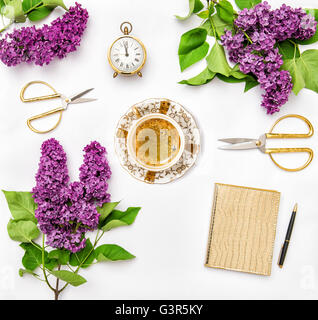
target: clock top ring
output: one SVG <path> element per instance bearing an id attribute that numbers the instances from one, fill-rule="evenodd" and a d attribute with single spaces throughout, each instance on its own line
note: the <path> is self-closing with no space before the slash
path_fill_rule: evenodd
<path id="1" fill-rule="evenodd" d="M 120 26 L 120 30 L 121 30 L 123 34 L 127 35 L 131 33 L 133 29 L 132 24 L 129 22 L 123 22 Z M 125 28 L 122 27 L 126 26 L 125 27 Z"/>
<path id="2" fill-rule="evenodd" d="M 136 74 L 140 77 L 142 77 L 141 69 L 142 69 L 146 61 L 147 57 L 146 49 L 142 42 L 137 38 L 130 35 L 133 29 L 132 24 L 128 22 L 124 22 L 120 25 L 120 29 L 124 35 L 116 39 L 111 46 L 108 51 L 108 60 L 110 65 L 114 71 L 113 78 L 117 77 L 119 74 L 129 76 Z"/>

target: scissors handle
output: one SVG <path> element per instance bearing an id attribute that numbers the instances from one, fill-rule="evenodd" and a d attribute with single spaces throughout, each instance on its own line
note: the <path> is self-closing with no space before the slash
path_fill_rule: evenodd
<path id="1" fill-rule="evenodd" d="M 60 95 L 52 86 L 47 83 L 43 81 L 31 81 L 24 86 L 21 91 L 20 96 L 21 101 L 25 103 L 32 102 L 47 100 L 59 98 L 61 97 L 61 93 Z M 53 91 L 53 94 L 44 96 L 35 97 L 29 98 L 25 98 L 25 93 L 28 88 L 35 84 L 41 84 L 48 87 L 49 88 Z"/>
<path id="2" fill-rule="evenodd" d="M 295 114 L 286 115 L 278 119 L 274 124 L 269 133 L 265 134 L 267 139 L 292 139 L 309 138 L 313 136 L 314 130 L 313 126 L 310 121 L 306 118 L 302 116 Z M 313 159 L 314 153 L 312 149 L 308 148 L 269 148 L 265 150 L 265 153 L 269 155 L 274 164 L 281 169 L 290 172 L 295 172 L 300 171 L 304 169 L 309 166 Z M 307 124 L 309 130 L 308 133 L 302 134 L 288 134 L 272 133 L 278 123 L 287 118 L 296 118 L 301 120 Z M 292 169 L 283 167 L 274 159 L 273 154 L 278 154 L 280 153 L 308 153 L 309 156 L 305 164 L 300 167 Z"/>
<path id="3" fill-rule="evenodd" d="M 295 172 L 300 171 L 304 169 L 309 166 L 313 159 L 314 155 L 314 153 L 312 149 L 308 148 L 273 148 L 271 149 L 266 149 L 266 154 L 268 154 L 275 165 L 281 169 L 285 171 L 291 172 Z M 281 165 L 274 159 L 273 154 L 278 154 L 281 153 L 308 153 L 309 156 L 305 164 L 297 168 L 293 169 L 284 167 Z"/>
<path id="4" fill-rule="evenodd" d="M 280 118 L 275 122 L 270 131 L 266 134 L 266 138 L 269 139 L 292 139 L 309 138 L 313 136 L 314 134 L 314 130 L 313 126 L 310 121 L 306 118 L 300 115 L 294 114 L 289 114 L 291 115 L 286 115 Z M 273 131 L 278 124 L 286 118 L 296 118 L 301 120 L 307 124 L 309 130 L 308 133 L 302 134 L 289 134 L 273 133 Z"/>
<path id="5" fill-rule="evenodd" d="M 27 120 L 27 124 L 28 126 L 33 132 L 43 134 L 53 131 L 60 123 L 62 118 L 63 112 L 66 110 L 62 107 L 60 107 L 49 111 L 32 117 Z M 56 124 L 50 129 L 45 131 L 41 131 L 36 129 L 32 126 L 32 122 L 35 120 L 36 120 L 52 115 L 57 113 L 60 113 L 59 118 Z"/>

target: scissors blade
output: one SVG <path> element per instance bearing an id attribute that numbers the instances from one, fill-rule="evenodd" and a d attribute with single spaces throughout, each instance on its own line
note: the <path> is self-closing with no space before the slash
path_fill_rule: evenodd
<path id="1" fill-rule="evenodd" d="M 239 143 L 250 142 L 254 141 L 254 139 L 242 138 L 230 138 L 226 139 L 219 139 L 218 141 L 226 143 L 235 144 Z"/>
<path id="2" fill-rule="evenodd" d="M 249 142 L 235 143 L 228 145 L 224 145 L 226 146 L 219 147 L 219 149 L 224 150 L 245 150 L 254 149 L 258 149 L 259 147 L 257 144 L 258 140 L 250 140 Z"/>
<path id="3" fill-rule="evenodd" d="M 86 90 L 69 98 L 69 99 L 71 102 L 72 103 L 76 103 L 76 99 L 77 100 L 79 99 L 93 90 L 95 89 L 93 88 Z"/>
<path id="4" fill-rule="evenodd" d="M 77 99 L 76 100 L 71 102 L 70 104 L 76 104 L 85 103 L 95 101 L 98 99 L 90 98 L 79 98 Z"/>

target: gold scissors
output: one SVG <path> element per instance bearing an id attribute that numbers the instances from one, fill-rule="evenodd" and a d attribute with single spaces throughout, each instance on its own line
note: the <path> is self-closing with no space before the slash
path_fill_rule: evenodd
<path id="1" fill-rule="evenodd" d="M 70 104 L 74 104 L 90 102 L 94 101 L 97 99 L 83 98 L 82 97 L 94 89 L 89 89 L 82 92 L 73 96 L 69 97 L 59 93 L 49 84 L 43 81 L 32 81 L 23 87 L 21 91 L 20 96 L 21 101 L 25 103 L 32 102 L 48 100 L 60 98 L 62 101 L 62 106 L 57 108 L 38 115 L 32 117 L 27 120 L 27 125 L 33 132 L 42 134 L 50 132 L 54 130 L 60 123 L 62 118 L 63 112 L 67 110 L 67 109 Z M 45 131 L 41 131 L 36 129 L 32 126 L 32 122 L 39 119 L 43 118 L 59 113 L 59 118 L 56 124 L 50 129 Z M 25 98 L 25 93 L 28 88 L 35 84 L 40 84 L 45 86 L 49 88 L 53 91 L 53 94 L 49 95 L 29 98 Z"/>
<path id="2" fill-rule="evenodd" d="M 276 121 L 269 132 L 265 134 L 261 135 L 259 139 L 247 139 L 243 138 L 225 139 L 220 139 L 219 141 L 231 144 L 219 148 L 225 150 L 239 150 L 258 149 L 262 152 L 269 155 L 274 164 L 281 169 L 289 172 L 293 172 L 300 171 L 304 169 L 309 166 L 313 159 L 314 153 L 312 149 L 308 148 L 266 148 L 266 143 L 268 139 L 293 139 L 308 138 L 312 137 L 314 133 L 314 129 L 310 121 L 301 115 L 291 114 L 282 117 Z M 304 134 L 287 134 L 273 133 L 274 128 L 283 120 L 289 118 L 296 118 L 301 120 L 306 123 L 309 129 L 308 133 Z M 296 168 L 292 169 L 283 167 L 274 159 L 273 154 L 278 154 L 281 153 L 308 153 L 309 157 L 307 161 L 303 166 Z"/>

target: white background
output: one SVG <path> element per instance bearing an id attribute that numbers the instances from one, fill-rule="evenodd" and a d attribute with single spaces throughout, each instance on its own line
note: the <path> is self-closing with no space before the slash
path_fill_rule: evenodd
<path id="1" fill-rule="evenodd" d="M 199 21 L 196 17 L 184 22 L 176 21 L 174 14 L 185 15 L 188 9 L 188 0 L 126 0 L 116 1 L 80 0 L 90 13 L 89 25 L 79 50 L 61 61 L 56 61 L 45 67 L 22 65 L 12 69 L 0 64 L 0 120 L 0 188 L 7 190 L 31 191 L 40 156 L 40 146 L 44 140 L 53 137 L 59 140 L 67 152 L 69 168 L 72 180 L 78 179 L 78 169 L 82 162 L 82 148 L 94 139 L 106 146 L 113 175 L 109 186 L 113 201 L 121 200 L 120 209 L 130 206 L 141 206 L 142 210 L 133 226 L 112 231 L 105 236 L 104 242 L 119 244 L 137 256 L 134 261 L 95 265 L 80 273 L 89 281 L 80 288 L 68 288 L 61 298 L 68 299 L 313 299 L 318 297 L 318 218 L 317 214 L 318 182 L 318 159 L 307 170 L 297 173 L 287 173 L 276 168 L 268 157 L 257 151 L 225 152 L 217 149 L 217 139 L 225 137 L 257 137 L 268 130 L 276 119 L 285 114 L 298 113 L 308 117 L 318 130 L 318 110 L 316 93 L 304 89 L 296 98 L 293 94 L 280 113 L 269 117 L 260 106 L 261 92 L 258 87 L 243 95 L 244 84 L 226 84 L 216 80 L 203 87 L 190 87 L 176 84 L 180 80 L 195 75 L 204 68 L 203 62 L 181 74 L 179 69 L 177 51 L 181 34 L 198 25 Z M 116 125 L 121 115 L 132 105 L 146 98 L 165 97 L 179 102 L 192 112 L 200 127 L 202 136 L 202 151 L 196 166 L 178 181 L 167 185 L 147 185 L 134 179 L 121 168 L 114 151 L 113 138 Z M 273 189 L 282 192 L 271 278 L 227 271 L 204 268 L 214 182 Z M 44 136 L 35 134 L 26 127 L 26 119 L 30 116 L 57 107 L 58 101 L 24 105 L 19 99 L 20 88 L 28 82 L 36 79 L 47 81 L 60 91 L 69 95 L 90 87 L 96 87 L 91 96 L 99 98 L 96 103 L 72 106 L 64 113 L 62 124 L 54 132 Z M 23 250 L 7 236 L 6 226 L 10 215 L 4 196 L 0 194 L 0 299 L 52 299 L 53 295 L 45 285 L 28 276 L 22 278 L 18 276 Z M 112 71 L 106 59 L 107 48 L 120 33 L 119 26 L 125 20 L 131 21 L 134 27 L 133 33 L 145 43 L 149 56 L 142 78 L 112 78 Z M 294 203 L 299 202 L 299 212 L 285 266 L 281 271 L 276 264 Z M 317 151 L 318 135 L 308 141 L 278 141 L 279 145 L 309 146 Z M 316 0 L 295 1 L 285 0 L 290 5 L 315 8 Z M 292 130 L 305 128 L 292 121 L 285 126 Z M 63 13 L 58 10 L 49 20 Z M 270 1 L 278 6 L 285 1 Z M 65 3 L 71 5 L 73 0 Z"/>

